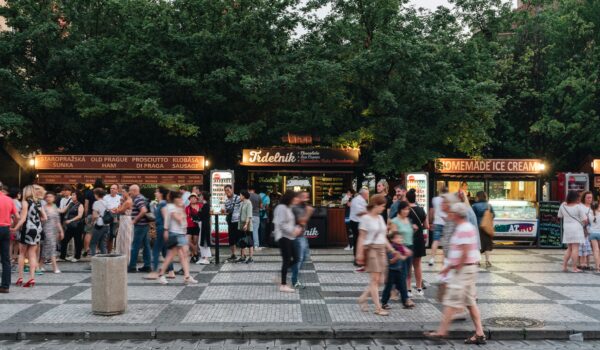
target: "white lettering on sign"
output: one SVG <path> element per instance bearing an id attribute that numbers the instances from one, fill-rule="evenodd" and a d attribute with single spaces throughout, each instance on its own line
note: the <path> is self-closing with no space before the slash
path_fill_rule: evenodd
<path id="1" fill-rule="evenodd" d="M 267 151 L 263 154 L 263 150 L 257 150 L 259 151 L 252 150 L 249 153 L 248 163 L 296 163 L 296 157 L 293 152 L 289 152 L 282 154 L 279 152 L 272 153 Z"/>
<path id="2" fill-rule="evenodd" d="M 437 171 L 441 173 L 540 173 L 544 168 L 540 160 L 531 159 L 525 160 L 516 160 L 494 159 L 481 160 L 471 159 L 439 159 L 437 162 Z"/>
<path id="3" fill-rule="evenodd" d="M 311 238 L 317 238 L 319 235 L 320 234 L 316 227 L 312 227 L 312 228 L 305 230 L 304 234 L 305 236 L 306 237 L 310 239 Z"/>

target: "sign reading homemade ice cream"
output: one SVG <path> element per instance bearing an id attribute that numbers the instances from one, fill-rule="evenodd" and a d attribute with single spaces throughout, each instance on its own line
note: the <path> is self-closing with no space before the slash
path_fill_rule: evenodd
<path id="1" fill-rule="evenodd" d="M 309 149 L 295 148 L 266 148 L 264 149 L 243 149 L 242 165 L 247 166 L 348 166 L 357 165 L 359 158 L 359 150 L 351 150 L 324 148 L 313 148 Z"/>
<path id="2" fill-rule="evenodd" d="M 35 157 L 35 168 L 38 170 L 127 170 L 150 171 L 200 171 L 204 170 L 204 156 L 137 156 L 93 155 L 39 155 Z"/>
<path id="3" fill-rule="evenodd" d="M 510 173 L 533 174 L 538 174 L 544 171 L 544 165 L 542 161 L 538 159 L 484 159 L 480 160 L 472 159 L 453 159 L 444 158 L 436 160 L 436 173 L 452 173 L 456 174 L 465 173 Z"/>

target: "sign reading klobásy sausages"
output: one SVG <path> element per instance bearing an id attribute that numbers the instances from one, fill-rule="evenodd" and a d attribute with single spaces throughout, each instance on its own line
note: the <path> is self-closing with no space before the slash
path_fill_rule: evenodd
<path id="1" fill-rule="evenodd" d="M 248 166 L 349 166 L 356 165 L 359 160 L 359 150 L 352 150 L 325 148 L 265 148 L 263 149 L 244 149 L 241 165 Z"/>
<path id="2" fill-rule="evenodd" d="M 38 170 L 128 170 L 151 171 L 200 171 L 204 170 L 204 156 L 134 156 L 112 155 L 39 155 L 35 157 L 35 168 Z"/>
<path id="3" fill-rule="evenodd" d="M 544 169 L 542 161 L 538 159 L 484 159 L 480 160 L 472 159 L 455 159 L 444 158 L 436 160 L 436 173 L 513 173 L 530 174 L 540 174 Z"/>

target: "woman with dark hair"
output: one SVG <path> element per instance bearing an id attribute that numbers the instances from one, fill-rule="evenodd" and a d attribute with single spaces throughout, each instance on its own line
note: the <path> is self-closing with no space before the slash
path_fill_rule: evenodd
<path id="1" fill-rule="evenodd" d="M 188 198 L 189 203 L 185 209 L 187 224 L 187 236 L 189 242 L 191 259 L 190 258 L 190 263 L 195 263 L 199 261 L 198 247 L 198 243 L 200 232 L 199 222 L 201 221 L 199 214 L 202 206 L 200 199 L 195 193 L 191 193 Z"/>
<path id="2" fill-rule="evenodd" d="M 589 258 L 592 254 L 592 249 L 589 237 L 587 234 L 584 241 L 579 247 L 579 259 L 578 268 L 585 270 L 589 270 Z M 589 191 L 584 191 L 581 195 L 580 200 L 589 222 L 589 217 L 592 213 L 593 194 Z"/>
<path id="3" fill-rule="evenodd" d="M 383 309 L 379 299 L 379 286 L 384 280 L 384 273 L 386 272 L 388 264 L 387 253 L 392 253 L 396 252 L 387 239 L 387 226 L 381 214 L 386 208 L 387 200 L 383 194 L 376 194 L 371 197 L 367 209 L 367 213 L 360 218 L 359 229 L 359 237 L 357 243 L 357 253 L 356 255 L 357 263 L 361 265 L 366 265 L 366 270 L 370 275 L 370 282 L 359 298 L 358 303 L 363 312 L 369 312 L 368 299 L 370 296 L 376 308 L 375 314 L 381 316 L 388 316 L 389 312 Z"/>
<path id="4" fill-rule="evenodd" d="M 240 220 L 238 224 L 238 227 L 241 237 L 238 244 L 241 250 L 241 257 L 237 261 L 237 263 L 253 263 L 254 243 L 252 238 L 253 228 L 253 224 L 252 219 L 253 215 L 252 210 L 252 204 L 250 200 L 250 193 L 246 190 L 241 190 L 240 195 L 241 202 L 240 209 Z M 244 256 L 244 251 L 247 247 L 249 254 L 248 258 Z"/>
<path id="5" fill-rule="evenodd" d="M 415 230 L 419 228 L 409 220 L 410 208 L 409 202 L 404 201 L 400 201 L 398 208 L 398 215 L 390 220 L 390 231 L 399 233 L 402 237 L 403 245 L 412 253 L 403 262 L 404 265 L 401 271 L 401 278 L 404 284 L 403 288 L 399 290 L 404 306 L 408 308 L 414 307 L 414 302 L 408 298 L 408 290 L 410 287 L 410 280 L 407 280 L 407 272 L 412 268 L 412 261 L 413 237 Z M 384 304 L 388 301 L 382 299 L 382 303 Z"/>
<path id="6" fill-rule="evenodd" d="M 166 243 L 164 237 L 165 225 L 165 218 L 167 214 L 166 209 L 167 201 L 170 191 L 166 188 L 162 186 L 155 189 L 155 196 L 157 204 L 154 210 L 156 229 L 156 239 L 152 251 L 152 272 L 143 278 L 153 280 L 159 277 L 158 271 L 160 255 L 166 258 L 167 250 Z M 168 274 L 165 278 L 174 279 L 176 274 L 174 273 L 173 264 L 170 264 L 167 269 Z"/>
<path id="7" fill-rule="evenodd" d="M 476 193 L 477 202 L 472 205 L 472 209 L 476 215 L 477 221 L 477 227 L 481 227 L 481 223 L 484 216 L 487 210 L 490 210 L 493 218 L 495 215 L 493 207 L 488 203 L 488 197 L 487 193 L 483 191 L 480 191 Z M 492 265 L 490 259 L 490 253 L 493 249 L 493 237 L 484 232 L 480 228 L 479 234 L 481 245 L 480 252 L 485 254 L 486 263 L 486 267 L 491 267 Z"/>
<path id="8" fill-rule="evenodd" d="M 202 205 L 199 215 L 200 219 L 200 226 L 199 249 L 201 258 L 195 263 L 202 265 L 210 265 L 210 258 L 212 257 L 210 241 L 211 231 L 211 214 L 210 193 L 206 191 L 202 191 L 200 200 Z"/>
<path id="9" fill-rule="evenodd" d="M 289 293 L 294 293 L 295 289 L 287 285 L 287 271 L 298 262 L 298 251 L 294 249 L 293 242 L 297 236 L 302 233 L 302 229 L 296 223 L 295 217 L 291 208 L 295 201 L 299 200 L 295 192 L 291 190 L 287 190 L 280 200 L 274 211 L 273 217 L 274 229 L 274 239 L 278 242 L 282 259 L 280 292 Z"/>
<path id="10" fill-rule="evenodd" d="M 413 224 L 417 226 L 417 228 L 414 233 L 413 246 L 413 260 L 412 265 L 416 281 L 417 295 L 424 296 L 423 287 L 422 268 L 421 263 L 422 257 L 426 256 L 426 242 L 424 230 L 429 230 L 429 220 L 427 219 L 427 215 L 424 209 L 416 204 L 416 189 L 411 189 L 406 193 L 406 198 L 409 204 L 409 211 L 410 209 L 409 217 Z M 411 272 L 409 268 L 407 272 L 407 280 L 410 284 L 411 278 Z M 411 296 L 411 288 L 409 285 L 409 296 Z"/>
<path id="11" fill-rule="evenodd" d="M 83 193 L 79 191 L 71 193 L 71 201 L 68 206 L 60 210 L 60 212 L 65 214 L 64 219 L 65 219 L 64 223 L 66 228 L 64 238 L 61 242 L 60 260 L 68 260 L 72 262 L 77 262 L 81 257 L 83 245 L 84 215 L 84 204 L 83 206 L 84 197 Z M 75 243 L 75 248 L 74 257 L 66 258 L 68 244 L 72 238 Z"/>
<path id="12" fill-rule="evenodd" d="M 584 228 L 588 224 L 585 209 L 580 203 L 580 197 L 576 191 L 569 191 L 567 195 L 566 202 L 561 204 L 558 213 L 558 217 L 562 219 L 563 227 L 563 238 L 562 243 L 568 246 L 563 258 L 563 271 L 567 273 L 568 269 L 567 267 L 570 259 L 572 262 L 572 272 L 576 273 L 583 272 L 577 267 L 578 259 L 579 245 L 585 241 Z"/>

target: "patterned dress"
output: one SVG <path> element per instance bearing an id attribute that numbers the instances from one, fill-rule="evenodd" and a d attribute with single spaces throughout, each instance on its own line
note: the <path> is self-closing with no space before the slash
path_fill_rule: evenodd
<path id="1" fill-rule="evenodd" d="M 131 217 L 131 208 L 125 212 L 125 214 L 120 216 L 119 226 L 116 241 L 115 248 L 117 253 L 127 256 L 127 261 L 131 260 L 130 259 L 132 238 L 133 232 L 133 225 Z"/>
<path id="2" fill-rule="evenodd" d="M 45 213 L 46 211 L 47 221 L 43 223 L 43 230 L 45 237 L 43 242 L 42 251 L 42 257 L 48 259 L 52 257 L 57 256 L 57 239 L 59 232 L 58 228 L 60 224 L 60 215 L 56 206 L 52 205 L 51 207 L 47 206 L 44 207 Z"/>
<path id="3" fill-rule="evenodd" d="M 42 208 L 40 202 L 35 202 L 31 199 L 27 199 L 28 206 L 27 213 L 27 217 L 25 222 L 21 229 L 18 233 L 17 240 L 19 243 L 27 245 L 36 245 L 40 242 L 42 230 L 41 213 Z"/>

